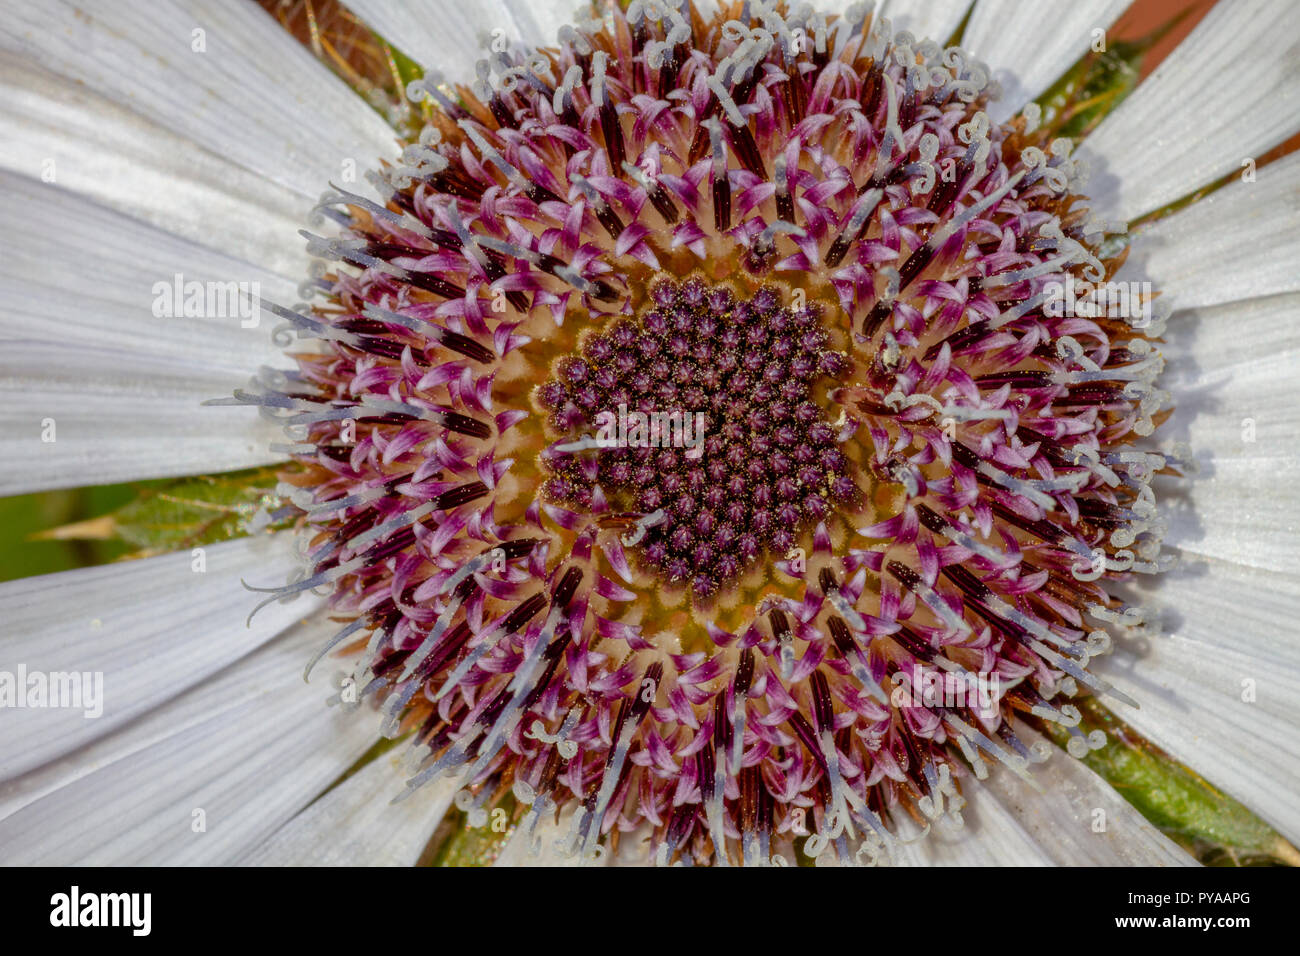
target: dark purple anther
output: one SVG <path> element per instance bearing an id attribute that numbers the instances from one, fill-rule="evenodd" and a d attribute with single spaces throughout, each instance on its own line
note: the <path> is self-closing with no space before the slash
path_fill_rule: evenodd
<path id="1" fill-rule="evenodd" d="M 638 322 L 619 317 L 603 334 L 586 339 L 581 354 L 560 361 L 558 378 L 539 387 L 538 400 L 549 407 L 569 408 L 580 417 L 567 431 L 592 433 L 599 411 L 617 413 L 620 406 L 646 416 L 640 423 L 622 422 L 614 437 L 636 447 L 593 450 L 546 463 L 557 475 L 544 487 L 549 497 L 569 505 L 592 503 L 597 484 L 614 510 L 663 514 L 633 547 L 645 566 L 675 582 L 687 584 L 700 599 L 724 586 L 763 555 L 765 543 L 778 558 L 813 524 L 829 514 L 829 501 L 851 500 L 857 494 L 813 386 L 820 368 L 842 369 L 843 357 L 828 350 L 828 335 L 817 325 L 818 310 L 782 308 L 779 290 L 769 285 L 739 300 L 731 289 L 693 277 L 682 283 L 654 282 L 649 289 L 652 305 Z M 706 416 L 698 434 L 696 412 Z M 557 423 L 572 421 L 560 412 Z"/>

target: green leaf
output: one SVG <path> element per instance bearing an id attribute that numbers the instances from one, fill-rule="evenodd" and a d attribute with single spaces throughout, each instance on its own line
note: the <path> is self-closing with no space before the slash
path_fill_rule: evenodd
<path id="1" fill-rule="evenodd" d="M 254 533 L 250 523 L 259 510 L 273 512 L 282 502 L 273 492 L 277 482 L 277 468 L 265 467 L 230 473 L 154 482 L 140 489 L 133 500 L 104 515 L 54 529 L 34 536 L 35 540 L 92 540 L 121 542 L 132 552 L 125 556 L 133 558 L 179 550 L 247 536 Z M 267 526 L 278 529 L 287 526 L 287 522 Z"/>
<path id="2" fill-rule="evenodd" d="M 454 807 L 449 812 L 438 832 L 443 836 L 425 863 L 439 867 L 490 867 L 500 854 L 506 843 L 514 834 L 516 828 L 514 819 L 516 807 L 514 798 L 508 794 L 488 812 L 488 822 L 482 826 L 475 827 L 469 826 L 467 814 Z M 503 819 L 498 811 L 504 811 L 505 829 L 499 832 L 493 830 L 493 817 Z"/>
<path id="3" fill-rule="evenodd" d="M 1107 745 L 1083 757 L 1083 762 L 1112 786 L 1149 821 L 1206 865 L 1300 865 L 1300 852 L 1252 812 L 1165 753 L 1092 698 L 1075 701 L 1083 716 L 1078 729 L 1086 734 L 1099 728 L 1107 735 Z M 1068 743 L 1069 733 L 1057 724 L 1043 722 L 1042 728 L 1060 747 Z"/>
<path id="4" fill-rule="evenodd" d="M 423 77 L 424 71 L 416 62 L 402 52 L 395 46 L 381 39 L 386 48 L 391 66 L 399 91 L 403 92 L 408 84 L 412 81 Z"/>
<path id="5" fill-rule="evenodd" d="M 1140 79 L 1142 62 L 1149 51 L 1193 11 L 1190 7 L 1177 13 L 1152 32 L 1136 40 L 1107 40 L 1101 53 L 1091 50 L 1036 101 L 1043 109 L 1043 126 L 1051 136 L 1065 136 L 1076 140 L 1087 135 L 1131 93 Z"/>
<path id="6" fill-rule="evenodd" d="M 77 490 L 59 490 L 0 499 L 0 582 L 71 569 L 94 561 L 97 542 L 77 541 L 37 540 L 36 536 L 51 525 L 77 520 L 86 513 L 81 509 L 83 495 Z"/>
<path id="7" fill-rule="evenodd" d="M 1123 101 L 1137 85 L 1143 56 L 1158 37 L 1154 36 L 1137 41 L 1119 41 L 1110 43 L 1104 53 L 1090 53 L 1037 100 L 1043 111 L 1042 125 L 1052 137 L 1063 136 L 1078 139 L 1086 135 Z"/>

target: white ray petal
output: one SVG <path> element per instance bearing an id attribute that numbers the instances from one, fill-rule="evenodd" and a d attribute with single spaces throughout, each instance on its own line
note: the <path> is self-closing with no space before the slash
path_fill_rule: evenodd
<path id="1" fill-rule="evenodd" d="M 1160 386 L 1171 390 L 1178 400 L 1167 428 L 1170 436 L 1193 444 L 1193 451 L 1203 451 L 1217 458 L 1290 457 L 1297 453 L 1296 439 L 1300 434 L 1299 384 L 1288 373 L 1300 365 L 1300 293 L 1288 293 L 1181 311 L 1172 316 L 1161 350 L 1167 362 Z M 1245 416 L 1253 417 L 1255 437 L 1241 434 Z"/>
<path id="2" fill-rule="evenodd" d="M 489 43 L 507 44 L 512 48 L 519 44 L 554 43 L 555 27 L 542 38 L 532 34 L 543 26 L 537 22 L 519 23 L 505 0 L 479 0 L 475 3 L 399 2 L 392 0 L 352 0 L 348 7 L 373 30 L 426 68 L 440 70 L 449 83 L 470 85 L 475 79 L 475 62 L 487 55 Z"/>
<path id="3" fill-rule="evenodd" d="M 100 690 L 94 707 L 83 698 L 75 708 L 17 707 L 5 710 L 5 731 L 0 744 L 0 780 L 7 780 L 86 745 L 183 692 L 274 637 L 320 602 L 314 596 L 288 605 L 273 604 L 257 615 L 249 628 L 245 621 L 257 597 L 240 586 L 241 577 L 258 584 L 282 581 L 297 566 L 287 534 L 212 544 L 195 556 L 192 551 L 0 583 L 0 620 L 4 621 L 5 637 L 0 642 L 0 672 L 17 675 L 21 666 L 28 675 L 100 673 Z M 17 688 L 25 702 L 26 686 Z"/>
<path id="4" fill-rule="evenodd" d="M 283 429 L 261 418 L 254 408 L 201 407 L 202 400 L 225 395 L 247 382 L 250 370 L 239 371 L 216 363 L 206 369 L 183 361 L 137 355 L 133 352 L 7 340 L 0 347 L 0 495 L 151 478 L 233 470 L 276 461 L 268 443 L 282 439 Z"/>
<path id="5" fill-rule="evenodd" d="M 1032 766 L 1030 772 L 1044 792 L 1038 793 L 1022 778 L 998 768 L 985 782 L 971 781 L 983 791 L 970 797 L 977 804 L 988 798 L 1000 802 L 1058 866 L 1194 866 L 1197 861 L 1152 825 L 1113 788 L 1081 762 L 1054 747 L 1048 762 Z M 1024 726 L 1017 728 L 1017 734 L 1029 747 L 1042 738 Z"/>
<path id="6" fill-rule="evenodd" d="M 586 865 L 577 852 L 567 855 L 556 852 L 555 843 L 566 838 L 571 829 L 574 808 L 570 806 L 561 812 L 557 821 L 552 813 L 544 814 L 538 821 L 534 832 L 530 834 L 520 827 L 507 842 L 494 862 L 494 866 L 552 867 L 573 867 Z M 607 854 L 600 865 L 609 865 L 610 859 Z M 538 852 L 531 852 L 535 844 Z"/>
<path id="7" fill-rule="evenodd" d="M 1005 122 L 1025 104 L 1046 90 L 1089 50 L 1094 41 L 1094 30 L 1107 30 L 1132 0 L 1041 0 L 1030 8 L 1019 0 L 978 0 L 963 35 L 962 46 L 988 65 L 1003 88 L 1002 96 L 988 108 L 993 123 Z"/>
<path id="8" fill-rule="evenodd" d="M 46 201 L 59 189 L 79 198 L 63 198 L 58 208 L 30 213 L 16 212 L 11 221 L 23 224 L 22 243 L 10 242 L 21 249 L 35 234 L 70 245 L 78 242 L 84 220 L 96 217 L 94 202 L 242 262 L 253 263 L 297 283 L 306 277 L 309 258 L 297 230 L 304 225 L 311 203 L 301 195 L 242 167 L 223 152 L 215 152 L 118 104 L 88 85 L 49 71 L 15 53 L 0 51 L 0 125 L 22 133 L 0 138 L 0 168 L 10 171 L 4 190 L 9 195 L 21 177 L 40 181 Z M 52 256 L 50 264 L 67 266 L 73 260 L 65 254 Z M 316 185 L 316 196 L 327 187 L 324 178 Z"/>
<path id="9" fill-rule="evenodd" d="M 947 866 L 1195 866 L 1196 861 L 1144 819 L 1138 811 L 1084 765 L 1058 751 L 1045 764 L 1034 766 L 1030 772 L 1044 790 L 1041 794 L 1016 775 L 997 767 L 984 782 L 967 775 L 960 785 L 968 804 L 961 810 L 965 826 L 956 831 L 943 824 L 926 837 L 899 847 L 897 865 Z M 1034 739 L 1032 732 L 1022 730 L 1019 735 L 1028 743 Z M 1099 819 L 1106 829 L 1093 830 Z"/>
<path id="10" fill-rule="evenodd" d="M 911 820 L 898 822 L 900 839 L 892 863 L 905 866 L 1050 866 L 1055 862 L 1044 844 L 1034 837 L 1008 807 L 991 796 L 979 781 L 967 775 L 960 783 L 968 803 L 961 811 L 963 825 L 958 830 L 943 822 L 924 837 L 919 837 Z"/>
<path id="11" fill-rule="evenodd" d="M 1134 234 L 1129 257 L 1116 280 L 1151 280 L 1154 289 L 1167 294 L 1175 308 L 1193 308 L 1300 289 L 1300 183 L 1300 153 L 1295 153 L 1257 169 L 1255 182 L 1236 181 Z"/>
<path id="12" fill-rule="evenodd" d="M 365 169 L 378 157 L 392 158 L 397 152 L 392 131 L 380 116 L 255 4 L 200 0 L 170 0 L 146 4 L 119 3 L 109 0 L 12 5 L 0 26 L 0 50 L 18 53 L 95 90 L 115 102 L 260 176 L 308 198 L 315 198 L 348 159 Z"/>
<path id="13" fill-rule="evenodd" d="M 254 313 L 252 301 L 239 294 L 239 282 L 246 291 L 289 306 L 297 301 L 296 285 L 256 267 L 189 242 L 55 187 L 0 171 L 0 190 L 15 221 L 30 224 L 23 232 L 0 235 L 0 294 L 8 305 L 0 329 L 0 339 L 15 339 L 129 351 L 137 355 L 188 362 L 201 369 L 219 366 L 248 375 L 262 364 L 289 365 L 269 333 L 281 321 L 268 313 Z M 206 314 L 208 283 L 213 283 L 215 315 L 184 317 L 185 285 L 201 282 Z M 181 297 L 177 302 L 176 275 L 181 275 Z M 228 294 L 235 291 L 234 309 Z"/>
<path id="14" fill-rule="evenodd" d="M 1300 841 L 1300 808 L 1294 796 L 1300 789 L 1300 645 L 1294 639 L 1300 611 L 1300 575 L 1255 570 L 1221 560 L 1203 559 L 1167 574 L 1153 591 L 1153 602 L 1162 607 L 1166 637 L 1138 642 L 1118 641 L 1114 653 L 1094 662 L 1096 672 L 1139 701 L 1142 709 L 1120 708 L 1119 715 L 1142 734 L 1268 821 L 1293 843 Z"/>
<path id="15" fill-rule="evenodd" d="M 10 864 L 179 865 L 224 865 L 237 860 L 271 836 L 356 761 L 378 737 L 377 715 L 367 711 L 347 713 L 325 708 L 326 687 L 320 682 L 305 686 L 300 675 L 304 659 L 338 627 L 318 619 L 294 629 L 192 690 L 67 758 L 16 779 L 0 791 L 0 840 Z"/>
<path id="16" fill-rule="evenodd" d="M 1270 570 L 1291 572 L 1297 569 L 1297 536 L 1300 532 L 1300 500 L 1295 491 L 1300 474 L 1297 450 L 1300 433 L 1300 380 L 1300 296 L 1295 293 L 1248 300 L 1174 314 L 1168 331 L 1167 370 L 1160 383 L 1176 397 L 1173 415 L 1160 434 L 1189 445 L 1202 470 L 1192 482 L 1165 489 L 1161 507 L 1170 520 L 1166 543 L 1183 551 Z"/>
<path id="17" fill-rule="evenodd" d="M 392 798 L 402 791 L 403 774 L 392 755 L 381 755 L 342 783 L 323 795 L 236 862 L 240 866 L 413 866 L 453 801 L 456 783 L 441 780 L 422 788 L 407 800 L 393 805 Z"/>
<path id="18" fill-rule="evenodd" d="M 1093 173 L 1086 189 L 1093 198 L 1093 208 L 1105 218 L 1130 220 L 1185 196 L 1241 166 L 1243 158 L 1258 157 L 1300 129 L 1300 75 L 1296 71 L 1295 30 L 1286 28 L 1294 16 L 1292 0 L 1238 0 L 1215 5 L 1187 38 L 1155 70 L 1083 143 L 1077 155 L 1088 162 Z"/>
<path id="19" fill-rule="evenodd" d="M 1043 792 L 1004 768 L 993 768 L 984 782 L 968 773 L 960 779 L 960 788 L 966 803 L 961 812 L 965 825 L 955 831 L 945 819 L 926 838 L 916 839 L 915 825 L 900 821 L 902 842 L 894 862 L 905 865 L 984 866 L 996 865 L 1067 866 L 1196 865 L 1190 856 L 1151 825 L 1140 813 L 1086 766 L 1053 747 L 1048 762 L 1031 766 L 1029 772 Z M 1042 738 L 1024 725 L 1016 727 L 1017 736 L 1030 747 Z"/>
<path id="20" fill-rule="evenodd" d="M 1216 558 L 1263 570 L 1295 571 L 1300 521 L 1300 504 L 1294 492 L 1300 480 L 1300 461 L 1289 458 L 1214 459 L 1204 473 L 1195 479 L 1186 494 L 1187 507 L 1177 504 L 1171 508 L 1166 543 L 1188 554 Z"/>
<path id="21" fill-rule="evenodd" d="M 883 0 L 877 6 L 876 20 L 882 16 L 890 20 L 895 34 L 903 30 L 910 31 L 918 39 L 932 39 L 941 44 L 946 43 L 970 8 L 973 0 L 898 0 Z M 978 51 L 972 51 L 977 58 L 984 59 Z"/>
<path id="22" fill-rule="evenodd" d="M 503 4 L 509 11 L 516 23 L 523 42 L 535 47 L 554 46 L 557 41 L 557 32 L 560 28 L 573 22 L 575 12 L 582 6 L 570 0 L 503 0 Z M 696 6 L 707 17 L 708 0 Z"/>

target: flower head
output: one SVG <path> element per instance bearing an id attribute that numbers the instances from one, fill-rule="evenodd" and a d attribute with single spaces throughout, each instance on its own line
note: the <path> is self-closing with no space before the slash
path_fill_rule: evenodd
<path id="1" fill-rule="evenodd" d="M 342 628 L 325 649 L 358 654 L 353 697 L 381 699 L 389 735 L 412 734 L 421 760 L 410 789 L 447 775 L 483 801 L 511 792 L 528 827 L 551 808 L 572 806 L 566 846 L 590 856 L 619 834 L 647 835 L 660 860 L 767 862 L 795 837 L 808 836 L 803 852 L 874 858 L 910 825 L 961 824 L 958 778 L 994 759 L 1020 774 L 1042 756 L 1016 733 L 1015 715 L 1077 725 L 1068 697 L 1083 690 L 1128 700 L 1087 669 L 1110 644 L 1107 626 L 1135 626 L 1143 615 L 1107 593 L 1108 578 L 1163 568 L 1150 478 L 1183 460 L 1131 447 L 1162 418 L 1160 316 L 1148 289 L 1114 289 L 1103 224 L 1090 220 L 1068 140 L 1044 141 L 1034 108 L 1000 126 L 985 111 L 998 92 L 980 62 L 852 12 L 841 18 L 753 2 L 707 17 L 692 7 L 639 2 L 563 32 L 560 47 L 492 57 L 471 90 L 428 77 L 409 92 L 429 102 L 431 121 L 397 166 L 371 175 L 382 203 L 336 188 L 317 208 L 341 228 L 334 239 L 305 232 L 313 252 L 337 264 L 316 277 L 311 309 L 276 311 L 317 350 L 295 352 L 299 371 L 236 398 L 283 415 L 300 468 L 285 475 L 307 537 L 308 574 L 270 598 L 325 585 Z M 1074 731 L 1073 751 L 1099 745 Z"/>

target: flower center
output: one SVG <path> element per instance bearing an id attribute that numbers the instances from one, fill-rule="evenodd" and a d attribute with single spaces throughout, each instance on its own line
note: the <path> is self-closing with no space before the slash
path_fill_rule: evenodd
<path id="1" fill-rule="evenodd" d="M 1121 262 L 1102 258 L 1106 231 L 1074 191 L 1083 170 L 1033 109 L 1001 126 L 991 124 L 989 71 L 965 52 L 892 31 L 857 3 L 840 19 L 756 2 L 714 13 L 650 2 L 612 5 L 535 56 L 512 52 L 484 62 L 474 94 L 430 76 L 409 90 L 429 97 L 430 125 L 374 180 L 382 203 L 338 189 L 320 203 L 342 237 L 309 236 L 309 251 L 343 263 L 308 287 L 326 295 L 304 313 L 275 307 L 300 338 L 325 340 L 231 399 L 283 418 L 302 470 L 284 480 L 307 534 L 308 570 L 263 603 L 332 584 L 331 615 L 345 623 L 323 648 L 359 654 L 350 685 L 383 702 L 386 736 L 410 735 L 427 757 L 407 789 L 455 777 L 477 803 L 512 792 L 522 832 L 572 806 L 565 845 L 589 858 L 646 826 L 658 858 L 758 862 L 801 845 L 806 855 L 892 854 L 893 831 L 961 823 L 959 777 L 996 759 L 1021 776 L 1042 751 L 1020 737 L 1011 717 L 1063 724 L 1076 755 L 1100 744 L 1065 699 L 1081 691 L 1132 701 L 1087 669 L 1117 628 L 1145 628 L 1141 610 L 1108 593 L 1105 578 L 1166 568 L 1150 478 L 1187 460 L 1137 444 L 1158 426 L 1168 396 L 1155 386 L 1163 319 L 1060 303 L 1066 283 L 1112 277 Z M 987 693 L 939 701 L 891 690 L 925 687 L 930 675 Z"/>
<path id="2" fill-rule="evenodd" d="M 831 348 L 818 305 L 786 306 L 777 288 L 766 285 L 744 299 L 726 285 L 709 285 L 696 276 L 680 284 L 664 278 L 653 285 L 647 309 L 637 321 L 622 320 L 583 340 L 578 353 L 559 362 L 558 375 L 541 386 L 538 400 L 551 411 L 550 425 L 564 437 L 543 461 L 551 476 L 543 489 L 551 500 L 589 510 L 601 496 L 616 510 L 644 516 L 626 538 L 645 568 L 664 580 L 686 584 L 700 598 L 734 579 L 765 553 L 786 558 L 803 530 L 825 518 L 834 504 L 854 500 L 859 490 L 824 408 L 814 400 L 816 382 L 845 373 L 847 357 Z"/>

